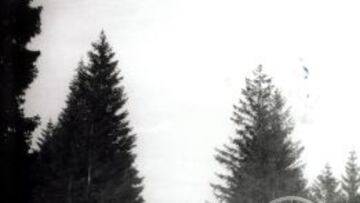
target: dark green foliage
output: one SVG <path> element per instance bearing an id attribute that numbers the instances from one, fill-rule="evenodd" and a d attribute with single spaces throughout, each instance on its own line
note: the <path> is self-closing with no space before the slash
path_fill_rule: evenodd
<path id="1" fill-rule="evenodd" d="M 322 173 L 318 176 L 313 185 L 312 190 L 312 196 L 316 203 L 317 202 L 336 203 L 340 203 L 344 202 L 344 198 L 339 188 L 339 181 L 333 176 L 331 168 L 327 163 Z"/>
<path id="2" fill-rule="evenodd" d="M 223 180 L 223 184 L 212 185 L 214 189 L 215 194 L 221 202 L 234 203 L 267 203 L 276 198 L 287 195 L 294 195 L 305 196 L 305 182 L 302 172 L 302 166 L 299 162 L 299 157 L 302 150 L 297 144 L 292 142 L 289 136 L 293 128 L 289 113 L 285 106 L 284 100 L 272 84 L 271 79 L 263 73 L 261 65 L 254 73 L 254 79 L 246 79 L 246 87 L 242 91 L 243 98 L 239 100 L 239 105 L 234 106 L 234 114 L 232 118 L 237 128 L 236 135 L 231 141 L 231 145 L 224 145 L 223 149 L 219 150 L 216 159 L 226 168 L 227 173 L 218 175 Z"/>
<path id="3" fill-rule="evenodd" d="M 346 165 L 346 172 L 345 176 L 342 177 L 342 188 L 346 194 L 347 202 L 348 203 L 356 203 L 360 202 L 359 190 L 360 182 L 359 166 L 357 164 L 357 159 L 355 151 L 351 151 L 350 154 L 348 161 Z"/>
<path id="4" fill-rule="evenodd" d="M 140 203 L 144 201 L 141 196 L 142 186 L 142 179 L 138 177 L 138 172 L 134 166 L 135 156 L 132 151 L 135 143 L 135 136 L 131 131 L 127 118 L 128 114 L 124 107 L 127 100 L 123 88 L 120 84 L 122 79 L 117 68 L 117 61 L 113 61 L 114 53 L 109 46 L 103 31 L 98 42 L 92 44 L 93 50 L 88 53 L 89 59 L 88 64 L 81 62 L 77 71 L 77 75 L 70 87 L 71 92 L 67 100 L 67 105 L 61 114 L 50 141 L 42 146 L 41 154 L 48 156 L 54 161 L 47 162 L 49 166 L 45 166 L 47 173 L 58 166 L 60 170 L 49 175 L 52 180 L 51 191 L 47 193 L 52 202 L 107 202 Z"/>
<path id="5" fill-rule="evenodd" d="M 30 148 L 29 144 L 31 134 L 36 127 L 39 121 L 39 117 L 25 117 L 23 108 L 25 92 L 35 77 L 37 72 L 35 62 L 41 52 L 29 50 L 27 46 L 31 38 L 40 33 L 40 15 L 41 7 L 34 8 L 30 6 L 31 0 L 2 0 L 0 3 L 0 158 L 1 162 L 0 171 L 0 194 L 2 202 L 30 202 L 31 186 L 31 164 L 34 157 L 28 153 Z"/>

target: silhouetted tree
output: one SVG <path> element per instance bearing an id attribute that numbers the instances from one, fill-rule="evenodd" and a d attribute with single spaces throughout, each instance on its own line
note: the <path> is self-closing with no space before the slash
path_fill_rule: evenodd
<path id="1" fill-rule="evenodd" d="M 63 183 L 65 178 L 62 176 L 57 176 L 63 172 L 61 169 L 62 167 L 61 160 L 62 156 L 59 156 L 63 150 L 59 147 L 60 145 L 59 140 L 55 140 L 54 133 L 56 129 L 56 125 L 49 121 L 47 124 L 46 128 L 42 131 L 41 135 L 38 139 L 37 144 L 41 150 L 37 152 L 36 171 L 36 183 L 34 191 L 34 202 L 42 203 L 43 202 L 61 202 L 59 197 L 53 194 L 61 194 L 61 188 L 57 187 L 59 183 Z"/>
<path id="2" fill-rule="evenodd" d="M 217 150 L 216 160 L 226 168 L 228 173 L 218 174 L 219 178 L 224 181 L 223 184 L 212 184 L 215 194 L 221 202 L 234 203 L 242 202 L 245 203 L 267 203 L 278 197 L 286 195 L 305 195 L 305 182 L 302 172 L 302 166 L 299 162 L 299 158 L 302 148 L 295 143 L 291 141 L 290 137 L 293 127 L 289 113 L 285 107 L 285 103 L 279 92 L 273 86 L 271 80 L 263 71 L 260 65 L 254 72 L 254 79 L 246 79 L 246 86 L 242 91 L 243 96 L 240 100 L 238 105 L 234 107 L 234 111 L 232 119 L 237 127 L 236 135 L 231 141 L 231 145 L 224 145 L 223 150 Z"/>
<path id="3" fill-rule="evenodd" d="M 315 201 L 320 203 L 324 202 L 329 203 L 339 203 L 344 202 L 344 198 L 339 188 L 339 181 L 333 176 L 332 171 L 330 165 L 327 164 L 322 172 L 317 178 L 314 183 L 312 187 L 312 196 Z"/>
<path id="4" fill-rule="evenodd" d="M 346 165 L 346 172 L 345 176 L 342 176 L 342 187 L 345 193 L 346 193 L 347 203 L 356 203 L 360 202 L 359 191 L 360 182 L 359 165 L 358 167 L 357 162 L 356 151 L 351 151 L 350 154 L 348 161 Z"/>
<path id="5" fill-rule="evenodd" d="M 2 0 L 0 3 L 0 98 L 0 158 L 1 162 L 0 169 L 0 197 L 2 202 L 9 202 L 13 203 L 22 202 L 30 202 L 31 188 L 31 164 L 33 159 L 29 152 L 30 147 L 29 144 L 31 134 L 39 122 L 39 118 L 35 117 L 25 117 L 23 108 L 25 91 L 36 76 L 37 70 L 35 64 L 40 52 L 29 50 L 27 46 L 31 38 L 40 33 L 40 7 L 30 7 L 32 0 Z"/>
<path id="6" fill-rule="evenodd" d="M 118 62 L 113 60 L 114 54 L 103 31 L 98 42 L 92 44 L 93 50 L 88 53 L 89 59 L 88 64 L 81 62 L 77 71 L 77 75 L 70 87 L 71 92 L 67 100 L 67 105 L 60 116 L 52 137 L 54 141 L 48 149 L 53 149 L 54 157 L 60 157 L 61 172 L 55 177 L 63 177 L 63 182 L 57 183 L 63 190 L 53 190 L 64 192 L 53 194 L 64 202 L 107 202 L 140 203 L 144 201 L 141 196 L 142 186 L 142 179 L 138 177 L 138 172 L 134 165 L 135 157 L 133 150 L 135 143 L 135 136 L 131 131 L 127 118 L 129 113 L 124 109 L 127 99 L 121 84 L 122 78 L 117 67 Z"/>

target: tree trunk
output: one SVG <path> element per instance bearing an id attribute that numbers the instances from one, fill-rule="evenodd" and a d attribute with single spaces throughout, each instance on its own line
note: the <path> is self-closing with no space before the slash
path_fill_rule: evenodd
<path id="1" fill-rule="evenodd" d="M 88 159 L 89 164 L 88 162 L 87 178 L 87 198 L 89 202 L 90 200 L 91 195 L 91 191 L 92 175 L 92 163 L 91 154 L 90 152 Z"/>
<path id="2" fill-rule="evenodd" d="M 90 202 L 91 194 L 92 175 L 92 150 L 91 148 L 92 142 L 91 142 L 93 135 L 94 128 L 93 123 L 90 128 L 90 132 L 88 138 L 88 160 L 87 177 L 87 185 L 86 189 L 87 195 L 87 201 Z"/>
<path id="3" fill-rule="evenodd" d="M 70 176 L 68 181 L 67 194 L 67 203 L 72 203 L 72 177 Z"/>

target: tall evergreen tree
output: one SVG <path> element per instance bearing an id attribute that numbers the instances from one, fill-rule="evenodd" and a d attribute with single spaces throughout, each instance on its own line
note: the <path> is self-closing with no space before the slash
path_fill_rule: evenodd
<path id="1" fill-rule="evenodd" d="M 89 59 L 88 64 L 80 63 L 76 77 L 70 87 L 71 92 L 67 100 L 67 105 L 61 114 L 52 136 L 54 141 L 49 143 L 53 146 L 48 149 L 59 149 L 53 151 L 53 157 L 60 157 L 60 163 L 53 163 L 49 165 L 61 165 L 61 170 L 54 176 L 54 180 L 62 179 L 62 182 L 54 181 L 57 185 L 53 197 L 58 196 L 59 202 L 107 202 L 140 203 L 144 201 L 141 196 L 142 186 L 142 179 L 138 177 L 138 172 L 134 165 L 135 157 L 133 150 L 135 143 L 135 136 L 132 132 L 127 119 L 129 113 L 124 109 L 127 99 L 121 84 L 122 78 L 117 67 L 118 62 L 114 60 L 114 54 L 103 32 L 101 32 L 99 41 L 93 44 L 93 50 L 88 53 Z"/>
<path id="2" fill-rule="evenodd" d="M 29 144 L 31 134 L 37 125 L 39 120 L 37 117 L 25 117 L 23 108 L 25 91 L 36 76 L 37 70 L 34 63 L 41 52 L 29 50 L 27 46 L 31 38 L 40 33 L 40 7 L 30 7 L 32 0 L 2 0 L 0 3 L 0 100 L 0 158 L 1 162 L 0 169 L 0 193 L 1 201 L 8 202 L 29 202 L 31 191 L 31 164 L 33 159 L 29 153 Z"/>
<path id="3" fill-rule="evenodd" d="M 360 202 L 359 190 L 360 182 L 360 174 L 359 167 L 357 163 L 357 159 L 356 152 L 352 151 L 350 154 L 348 161 L 346 165 L 346 172 L 345 176 L 342 177 L 342 188 L 346 194 L 347 202 L 348 203 L 356 203 Z"/>
<path id="4" fill-rule="evenodd" d="M 246 79 L 246 87 L 242 91 L 243 98 L 240 99 L 239 104 L 234 106 L 234 111 L 232 119 L 237 127 L 236 135 L 231 141 L 231 145 L 224 145 L 223 149 L 217 151 L 216 159 L 226 168 L 227 173 L 217 175 L 224 181 L 222 184 L 213 184 L 214 193 L 221 202 L 234 203 L 242 202 L 245 203 L 267 203 L 278 197 L 286 195 L 305 195 L 305 181 L 302 174 L 302 166 L 299 162 L 299 157 L 301 153 L 302 149 L 298 144 L 291 141 L 290 137 L 293 127 L 289 113 L 285 107 L 285 103 L 279 92 L 273 86 L 271 80 L 263 71 L 260 65 L 254 72 L 254 79 Z"/>
<path id="5" fill-rule="evenodd" d="M 330 165 L 326 164 L 325 168 L 321 174 L 316 179 L 312 188 L 312 193 L 313 199 L 317 202 L 322 203 L 320 202 L 333 203 L 339 203 L 344 202 L 344 198 L 339 188 L 339 182 L 333 175 Z"/>
<path id="6" fill-rule="evenodd" d="M 34 202 L 57 202 L 51 198 L 52 197 L 47 195 L 50 194 L 56 193 L 54 190 L 55 186 L 54 185 L 55 182 L 62 181 L 53 177 L 52 178 L 52 174 L 56 174 L 56 171 L 59 170 L 61 165 L 59 164 L 55 166 L 54 163 L 57 163 L 59 157 L 53 157 L 57 154 L 54 147 L 56 143 L 54 141 L 54 133 L 56 125 L 49 121 L 46 126 L 46 128 L 42 131 L 41 135 L 38 139 L 37 144 L 41 151 L 37 152 L 36 168 L 35 178 L 36 182 L 34 192 Z"/>

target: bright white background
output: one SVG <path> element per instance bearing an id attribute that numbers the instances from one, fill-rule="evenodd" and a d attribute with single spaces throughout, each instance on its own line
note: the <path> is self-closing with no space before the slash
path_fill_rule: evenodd
<path id="1" fill-rule="evenodd" d="M 266 71 L 274 77 L 274 81 L 287 98 L 297 125 L 293 134 L 295 140 L 300 140 L 305 147 L 302 159 L 306 165 L 305 174 L 311 181 L 328 161 L 332 166 L 337 177 L 342 173 L 349 150 L 360 149 L 359 117 L 360 113 L 359 81 L 360 55 L 360 13 L 357 1 L 339 0 L 264 1 L 196 0 L 106 0 L 37 0 L 33 3 L 42 5 L 42 33 L 33 40 L 31 47 L 42 50 L 42 54 L 38 61 L 39 74 L 27 95 L 26 111 L 28 115 L 40 114 L 43 124 L 50 118 L 56 120 L 58 114 L 64 106 L 70 80 L 80 59 L 85 58 L 91 42 L 96 40 L 101 29 L 105 30 L 120 62 L 119 66 L 125 78 L 124 82 L 129 99 L 128 106 L 131 122 L 138 137 L 136 152 L 138 153 L 137 165 L 145 180 L 144 197 L 148 203 L 198 203 L 207 200 L 214 202 L 209 183 L 217 180 L 213 174 L 221 169 L 214 159 L 214 148 L 226 143 L 234 133 L 234 127 L 231 122 L 232 106 L 239 99 L 244 80 L 258 64 L 263 64 Z M 302 65 L 306 65 L 310 71 L 309 79 L 305 81 Z"/>

